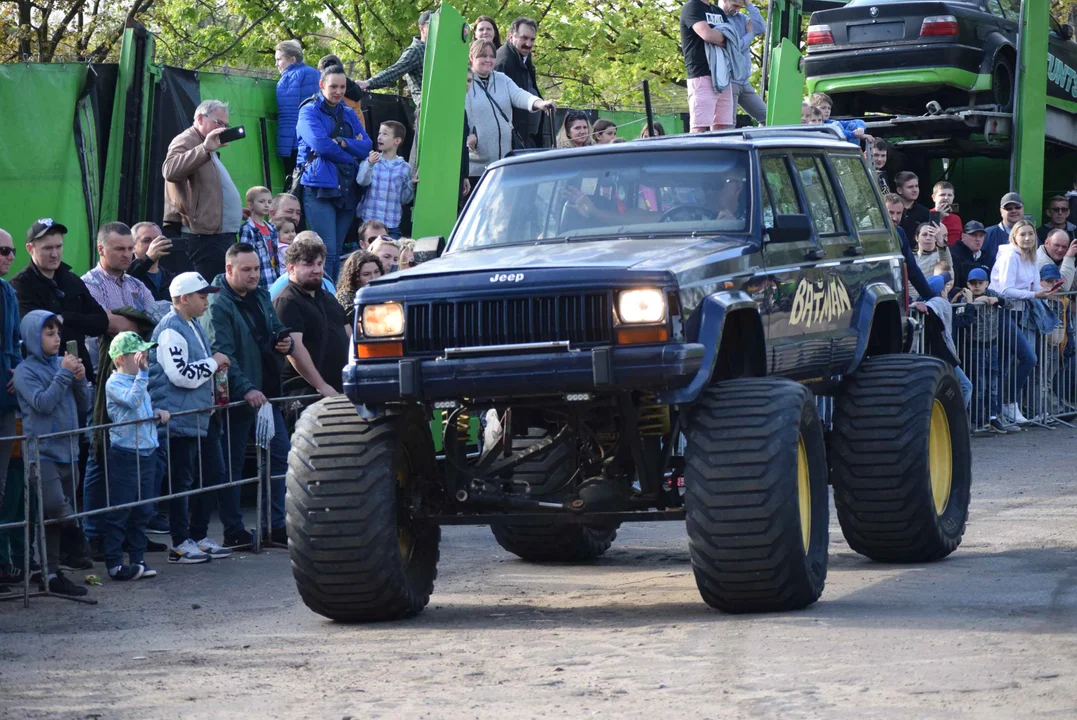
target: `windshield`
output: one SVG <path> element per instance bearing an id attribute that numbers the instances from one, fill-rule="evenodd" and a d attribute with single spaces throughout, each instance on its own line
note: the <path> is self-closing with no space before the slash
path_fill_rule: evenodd
<path id="1" fill-rule="evenodd" d="M 749 153 L 737 150 L 654 150 L 589 154 L 560 157 L 552 155 L 542 161 L 511 164 L 490 171 L 481 184 L 453 236 L 450 251 L 509 244 L 656 236 L 747 232 L 751 215 L 751 192 L 747 182 Z"/>

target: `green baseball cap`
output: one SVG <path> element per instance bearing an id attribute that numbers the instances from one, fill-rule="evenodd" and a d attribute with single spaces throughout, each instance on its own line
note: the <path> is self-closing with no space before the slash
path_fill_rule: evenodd
<path id="1" fill-rule="evenodd" d="M 109 357 L 114 360 L 119 356 L 132 353 L 136 353 L 149 350 L 155 347 L 156 343 L 143 341 L 137 333 L 130 331 L 124 331 L 114 337 L 109 348 Z"/>

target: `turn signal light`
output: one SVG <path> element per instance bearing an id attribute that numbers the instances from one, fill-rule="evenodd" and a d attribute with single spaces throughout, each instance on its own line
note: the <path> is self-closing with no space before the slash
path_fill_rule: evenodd
<path id="1" fill-rule="evenodd" d="M 668 339 L 668 334 L 667 327 L 623 328 L 616 329 L 616 340 L 617 344 L 634 344 L 666 342 Z"/>
<path id="2" fill-rule="evenodd" d="M 956 17 L 952 15 L 942 15 L 938 16 L 928 16 L 923 19 L 920 35 L 922 37 L 957 36 L 959 33 L 959 26 Z"/>
<path id="3" fill-rule="evenodd" d="M 834 44 L 834 38 L 831 29 L 829 25 L 810 25 L 807 30 L 807 38 L 806 42 L 808 46 Z"/>
<path id="4" fill-rule="evenodd" d="M 359 343 L 356 347 L 356 356 L 360 359 L 367 359 L 391 357 L 399 357 L 403 355 L 403 345 L 399 342 L 390 342 L 388 343 Z"/>

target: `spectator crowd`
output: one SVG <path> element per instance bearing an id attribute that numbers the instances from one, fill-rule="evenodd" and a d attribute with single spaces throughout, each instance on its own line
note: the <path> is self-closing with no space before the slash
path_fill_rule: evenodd
<path id="1" fill-rule="evenodd" d="M 308 67 L 298 41 L 277 45 L 279 124 L 277 148 L 289 174 L 286 193 L 255 185 L 241 194 L 219 156 L 230 121 L 228 105 L 210 98 L 197 106 L 190 127 L 172 139 L 161 169 L 166 185 L 163 222 L 105 223 L 96 232 L 97 265 L 79 277 L 63 260 L 67 227 L 52 218 L 39 219 L 24 233 L 28 265 L 9 282 L 0 279 L 0 439 L 15 436 L 20 413 L 23 434 L 45 436 L 38 445 L 41 504 L 47 519 L 45 567 L 31 567 L 51 592 L 80 597 L 88 591 L 63 574 L 102 565 L 113 582 L 151 578 L 157 573 L 146 557 L 162 552 L 173 565 L 205 564 L 255 542 L 241 514 L 239 485 L 250 441 L 257 437 L 268 450 L 271 475 L 267 541 L 286 543 L 284 499 L 290 420 L 277 398 L 337 395 L 348 359 L 356 291 L 382 275 L 414 266 L 414 242 L 401 234 L 418 178 L 401 150 L 408 132 L 400 122 L 386 121 L 368 135 L 360 105 L 364 92 L 406 80 L 420 114 L 423 64 L 431 13 L 418 17 L 419 33 L 394 64 L 368 79 L 349 78 L 336 55 Z M 1057 294 L 1077 290 L 1077 227 L 1069 221 L 1071 197 L 1051 197 L 1043 226 L 1027 220 L 1019 194 L 1003 195 L 997 224 L 959 217 L 955 185 L 943 180 L 932 186 L 930 207 L 920 203 L 920 178 L 906 169 L 890 176 L 887 141 L 870 137 L 861 121 L 831 119 L 831 98 L 815 93 L 802 106 L 803 123 L 828 124 L 850 143 L 866 143 L 885 204 L 899 236 L 909 275 L 910 298 L 924 321 L 924 349 L 954 365 L 966 402 L 979 409 L 992 432 L 1011 433 L 1037 413 L 1065 411 L 1073 389 L 1064 386 L 1075 359 L 1073 305 Z M 554 140 L 553 103 L 541 97 L 533 58 L 539 24 L 524 16 L 511 23 L 505 43 L 493 18 L 478 17 L 470 49 L 462 145 L 464 195 L 488 166 L 515 148 L 577 147 L 618 141 L 614 123 L 569 110 Z M 750 83 L 750 41 L 766 29 L 757 8 L 744 0 L 686 1 L 681 13 L 681 37 L 687 73 L 692 132 L 732 127 L 737 106 L 762 123 L 767 109 Z M 20 532 L 0 531 L 0 588 L 20 582 L 25 549 L 16 540 Z M 7 472 L 15 444 L 0 441 L 0 508 L 22 507 L 25 486 Z M 0 277 L 8 274 L 17 253 L 12 235 L 0 228 Z M 1032 380 L 1052 388 L 1053 408 L 1032 403 Z M 209 531 L 215 509 L 224 531 L 218 542 Z M 75 522 L 75 509 L 99 512 Z M 114 423 L 106 432 L 78 432 Z M 211 492 L 184 493 L 230 483 Z"/>

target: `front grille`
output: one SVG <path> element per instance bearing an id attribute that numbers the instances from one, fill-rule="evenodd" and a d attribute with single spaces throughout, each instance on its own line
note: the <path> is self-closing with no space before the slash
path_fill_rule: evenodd
<path id="1" fill-rule="evenodd" d="M 611 342 L 613 320 L 609 293 L 574 295 L 525 298 L 497 298 L 485 300 L 464 300 L 441 302 L 409 302 L 407 309 L 406 350 L 409 354 L 439 352 L 446 348 L 562 341 L 568 341 L 577 347 Z"/>

